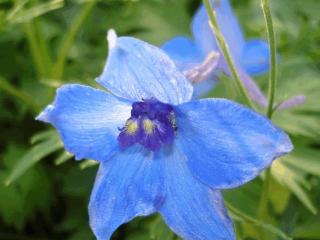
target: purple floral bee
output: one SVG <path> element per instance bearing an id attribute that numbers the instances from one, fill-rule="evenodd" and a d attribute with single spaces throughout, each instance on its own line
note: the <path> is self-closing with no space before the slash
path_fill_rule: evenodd
<path id="1" fill-rule="evenodd" d="M 232 188 L 243 184 L 254 178 L 275 159 L 293 150 L 291 141 L 283 131 L 275 126 L 265 117 L 241 105 L 225 99 L 212 99 L 192 100 L 193 87 L 164 51 L 143 41 L 129 37 L 118 37 L 112 29 L 108 34 L 109 46 L 109 54 L 103 74 L 96 80 L 110 92 L 76 84 L 66 85 L 58 89 L 55 100 L 36 119 L 53 124 L 59 132 L 66 149 L 75 155 L 76 159 L 90 158 L 99 161 L 100 165 L 89 205 L 90 225 L 98 240 L 108 240 L 118 227 L 136 217 L 159 213 L 171 229 L 184 239 L 200 240 L 223 239 L 235 239 L 233 224 L 228 215 L 219 189 Z"/>

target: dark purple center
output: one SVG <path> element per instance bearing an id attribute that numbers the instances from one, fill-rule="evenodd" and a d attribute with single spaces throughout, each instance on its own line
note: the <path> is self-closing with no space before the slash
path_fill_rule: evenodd
<path id="1" fill-rule="evenodd" d="M 119 144 L 123 147 L 128 147 L 136 143 L 138 143 L 142 145 L 146 148 L 152 151 L 156 151 L 160 148 L 162 144 L 169 144 L 173 142 L 175 134 L 175 132 L 177 129 L 175 121 L 175 116 L 173 108 L 171 105 L 160 102 L 155 99 L 148 99 L 140 102 L 136 102 L 132 104 L 131 116 L 126 122 L 125 127 L 118 129 L 121 131 L 118 137 Z"/>

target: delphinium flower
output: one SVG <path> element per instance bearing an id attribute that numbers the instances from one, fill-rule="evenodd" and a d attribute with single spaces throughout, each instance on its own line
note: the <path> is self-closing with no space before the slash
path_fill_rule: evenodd
<path id="1" fill-rule="evenodd" d="M 227 64 L 220 50 L 215 36 L 209 24 L 209 19 L 204 5 L 201 5 L 194 17 L 192 23 L 192 31 L 194 40 L 187 37 L 181 36 L 176 37 L 165 43 L 162 47 L 176 63 L 180 70 L 185 73 L 186 77 L 195 84 L 195 96 L 199 97 L 210 91 L 215 84 L 221 71 L 228 75 L 231 75 Z M 253 39 L 246 41 L 239 23 L 231 7 L 229 0 L 212 0 L 212 5 L 216 13 L 217 21 L 220 29 L 229 47 L 230 53 L 241 80 L 247 89 L 251 98 L 261 106 L 266 108 L 267 104 L 267 99 L 255 82 L 251 77 L 253 75 L 259 75 L 267 72 L 269 68 L 269 46 L 265 41 L 258 39 Z M 304 96 L 295 96 L 279 106 L 280 109 L 296 106 L 304 102 Z"/>
<path id="2" fill-rule="evenodd" d="M 103 74 L 96 80 L 110 92 L 76 84 L 66 85 L 58 89 L 55 100 L 36 119 L 50 123 L 57 128 L 66 149 L 75 155 L 78 160 L 85 158 L 97 160 L 100 164 L 89 206 L 90 225 L 98 240 L 108 240 L 118 227 L 138 216 L 146 216 L 158 212 L 171 229 L 182 238 L 191 240 L 235 239 L 233 224 L 228 215 L 219 189 L 232 188 L 243 184 L 254 178 L 275 159 L 291 151 L 292 145 L 287 135 L 263 116 L 237 103 L 224 99 L 212 99 L 192 100 L 193 87 L 164 51 L 143 41 L 130 37 L 118 37 L 112 29 L 108 34 L 109 46 L 109 53 Z"/>

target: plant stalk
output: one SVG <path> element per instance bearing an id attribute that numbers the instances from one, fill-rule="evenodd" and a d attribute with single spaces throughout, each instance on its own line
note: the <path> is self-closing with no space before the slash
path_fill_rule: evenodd
<path id="1" fill-rule="evenodd" d="M 239 75 L 234 64 L 227 44 L 221 31 L 220 30 L 217 22 L 215 10 L 213 9 L 211 5 L 210 0 L 203 0 L 203 2 L 205 6 L 210 20 L 210 24 L 213 29 L 214 32 L 219 46 L 222 51 L 223 54 L 230 69 L 232 76 L 235 80 L 237 87 L 238 88 L 246 103 L 250 108 L 254 109 L 254 105 L 245 87 L 240 79 Z"/>
<path id="2" fill-rule="evenodd" d="M 274 110 L 274 101 L 276 89 L 277 68 L 276 61 L 276 46 L 275 33 L 274 31 L 272 17 L 270 9 L 270 5 L 269 0 L 261 0 L 261 6 L 263 13 L 266 25 L 269 45 L 270 47 L 270 68 L 268 88 L 268 105 L 267 109 L 266 116 L 271 120 Z M 265 177 L 263 185 L 263 188 L 260 200 L 258 216 L 261 221 L 266 221 L 268 217 L 268 208 L 270 187 L 271 175 L 271 168 L 268 168 L 265 172 Z M 263 239 L 267 239 L 265 233 L 261 232 Z"/>
<path id="3" fill-rule="evenodd" d="M 267 117 L 271 119 L 273 113 L 274 101 L 275 94 L 276 90 L 277 64 L 276 66 L 276 46 L 275 33 L 274 31 L 272 18 L 270 8 L 269 0 L 261 0 L 261 5 L 264 16 L 267 29 L 268 39 L 268 40 L 270 47 L 270 69 L 269 80 L 268 99 L 268 103 L 267 114 L 266 112 Z"/>

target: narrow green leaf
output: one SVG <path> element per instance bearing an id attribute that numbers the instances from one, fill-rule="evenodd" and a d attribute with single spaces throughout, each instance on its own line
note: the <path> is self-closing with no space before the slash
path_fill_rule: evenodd
<path id="1" fill-rule="evenodd" d="M 66 151 L 63 151 L 54 161 L 55 165 L 57 165 L 57 166 L 62 164 L 69 160 L 73 157 L 73 154 L 70 153 Z"/>
<path id="2" fill-rule="evenodd" d="M 313 203 L 306 192 L 305 191 L 297 182 L 291 179 L 287 179 L 289 180 L 286 180 L 286 184 L 292 191 L 301 202 L 314 214 L 318 213 L 317 212 L 317 210 Z"/>
<path id="3" fill-rule="evenodd" d="M 320 220 L 319 216 L 318 216 L 313 219 L 303 223 L 302 224 L 295 227 L 292 234 L 295 238 L 308 239 L 320 239 Z"/>
<path id="4" fill-rule="evenodd" d="M 20 177 L 29 169 L 35 164 L 45 157 L 46 156 L 59 149 L 63 146 L 61 140 L 56 138 L 52 138 L 47 141 L 43 142 L 42 142 L 32 147 L 17 163 L 7 178 L 5 182 L 7 186 L 18 179 Z"/>
<path id="5" fill-rule="evenodd" d="M 295 151 L 289 156 L 291 157 L 284 158 L 284 161 L 288 164 L 292 166 L 294 166 L 310 174 L 317 175 L 315 176 L 320 176 L 320 151 L 305 147 L 296 147 Z"/>
<path id="6" fill-rule="evenodd" d="M 34 144 L 41 141 L 47 140 L 54 137 L 55 138 L 57 138 L 58 134 L 57 134 L 56 130 L 50 129 L 48 130 L 42 131 L 37 133 L 32 136 L 30 141 L 32 145 L 33 144 Z"/>
<path id="7" fill-rule="evenodd" d="M 81 162 L 80 165 L 80 169 L 83 170 L 90 167 L 95 166 L 99 163 L 98 162 L 93 160 L 85 160 Z"/>
<path id="8" fill-rule="evenodd" d="M 265 223 L 257 219 L 246 214 L 231 204 L 227 202 L 225 202 L 225 203 L 227 207 L 230 211 L 231 216 L 235 219 L 239 221 L 244 221 L 242 222 L 250 223 L 260 228 L 262 228 L 274 234 L 283 239 L 288 240 L 292 239 L 285 233 L 280 229 L 270 224 Z"/>
<path id="9" fill-rule="evenodd" d="M 39 4 L 30 8 L 31 9 L 24 9 L 18 5 L 20 9 L 14 9 L 15 11 L 10 13 L 10 14 L 7 19 L 9 22 L 16 23 L 22 23 L 42 15 L 48 12 L 61 8 L 64 4 L 64 0 L 52 0 L 52 1 L 44 3 Z"/>
<path id="10" fill-rule="evenodd" d="M 299 185 L 299 183 L 304 185 L 305 184 L 303 181 L 301 176 L 297 175 L 297 172 L 296 172 L 289 168 L 284 164 L 282 163 L 282 159 L 278 159 L 278 160 L 274 162 L 271 169 L 273 175 L 278 182 L 288 187 L 293 194 L 304 204 L 306 208 L 310 210 L 314 215 L 317 211 L 314 205 L 305 191 L 302 186 Z"/>
<path id="11" fill-rule="evenodd" d="M 65 61 L 67 57 L 69 50 L 73 43 L 76 36 L 84 22 L 94 7 L 96 3 L 96 1 L 95 0 L 85 4 L 79 15 L 77 15 L 73 21 L 71 26 L 65 35 L 59 47 L 58 54 L 58 58 L 54 67 L 53 68 L 52 76 L 56 79 L 61 79 L 61 78 L 63 74 Z"/>

